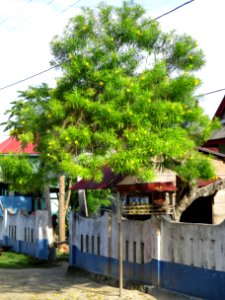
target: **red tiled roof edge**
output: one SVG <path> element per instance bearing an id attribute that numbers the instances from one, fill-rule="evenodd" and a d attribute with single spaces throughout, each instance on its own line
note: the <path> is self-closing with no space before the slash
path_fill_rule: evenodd
<path id="1" fill-rule="evenodd" d="M 35 145 L 31 143 L 29 143 L 23 148 L 20 142 L 14 137 L 10 137 L 1 143 L 0 144 L 0 153 L 4 154 L 8 154 L 12 153 L 17 154 L 21 153 L 33 155 L 37 155 L 40 153 L 36 151 L 35 150 Z"/>

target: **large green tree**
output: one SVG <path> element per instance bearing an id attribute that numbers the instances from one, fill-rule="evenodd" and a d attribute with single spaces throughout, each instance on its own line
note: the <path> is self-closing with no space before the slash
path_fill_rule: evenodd
<path id="1" fill-rule="evenodd" d="M 61 69 L 62 73 L 57 82 L 56 88 L 49 88 L 45 83 L 38 87 L 31 87 L 26 91 L 20 93 L 20 99 L 12 103 L 12 107 L 9 111 L 10 115 L 6 128 L 12 130 L 12 134 L 24 142 L 33 141 L 40 152 L 46 174 L 52 172 L 74 178 L 78 176 L 100 180 L 102 175 L 102 165 L 109 165 L 116 173 L 134 174 L 145 180 L 152 180 L 157 168 L 168 168 L 174 171 L 195 188 L 197 178 L 210 178 L 215 174 L 209 161 L 195 150 L 196 145 L 201 145 L 210 135 L 212 129 L 216 128 L 217 123 L 211 121 L 203 112 L 195 96 L 195 92 L 201 82 L 193 73 L 205 65 L 204 56 L 196 41 L 187 35 L 179 35 L 175 32 L 165 33 L 161 31 L 159 23 L 149 17 L 141 6 L 131 2 L 124 2 L 121 8 L 100 3 L 97 10 L 84 8 L 81 13 L 70 20 L 62 35 L 54 38 L 51 43 L 53 58 L 51 64 Z M 182 210 L 182 198 L 177 208 L 178 217 Z"/>

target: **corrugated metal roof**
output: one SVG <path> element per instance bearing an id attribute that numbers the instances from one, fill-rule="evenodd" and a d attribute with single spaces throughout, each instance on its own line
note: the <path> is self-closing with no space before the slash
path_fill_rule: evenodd
<path id="1" fill-rule="evenodd" d="M 195 148 L 201 152 L 214 155 L 214 156 L 222 158 L 225 158 L 225 154 L 218 152 L 215 151 L 207 148 L 205 147 L 200 147 L 198 146 Z"/>
<path id="2" fill-rule="evenodd" d="M 104 166 L 103 171 L 103 180 L 99 183 L 97 183 L 92 180 L 81 180 L 70 189 L 73 190 L 87 190 L 112 188 L 112 187 L 116 188 L 120 191 L 126 192 L 136 191 L 140 191 L 144 192 L 149 191 L 175 191 L 176 189 L 173 182 L 159 182 L 143 183 L 139 183 L 133 184 L 135 183 L 120 184 L 124 178 L 121 174 L 117 175 L 109 168 Z"/>
<path id="3" fill-rule="evenodd" d="M 149 183 L 145 183 L 133 184 L 121 185 L 117 185 L 117 189 L 121 192 L 149 192 L 153 191 L 162 192 L 171 192 L 176 191 L 176 188 L 173 182 L 153 182 Z"/>
<path id="4" fill-rule="evenodd" d="M 222 127 L 222 128 L 212 134 L 211 138 L 208 140 L 212 140 L 223 139 L 225 138 L 225 127 Z"/>
<path id="5" fill-rule="evenodd" d="M 99 183 L 95 182 L 94 180 L 90 180 L 86 181 L 87 180 L 81 180 L 70 189 L 73 190 L 83 190 L 92 189 L 90 190 L 97 189 L 103 189 L 110 188 L 116 185 L 122 179 L 122 175 L 117 175 L 110 169 L 112 168 L 104 167 L 103 170 L 103 178 L 101 182 Z"/>
<path id="6" fill-rule="evenodd" d="M 5 154 L 13 153 L 14 154 L 24 153 L 25 154 L 36 155 L 40 154 L 36 151 L 35 152 L 35 148 L 34 144 L 30 143 L 26 145 L 27 146 L 23 148 L 21 144 L 17 139 L 13 137 L 9 137 L 9 138 L 4 141 L 5 142 L 0 143 L 0 153 Z"/>
<path id="7" fill-rule="evenodd" d="M 205 180 L 198 180 L 198 185 L 199 189 L 201 187 L 203 187 L 216 182 L 217 181 L 221 179 L 220 177 L 219 177 L 215 179 Z"/>

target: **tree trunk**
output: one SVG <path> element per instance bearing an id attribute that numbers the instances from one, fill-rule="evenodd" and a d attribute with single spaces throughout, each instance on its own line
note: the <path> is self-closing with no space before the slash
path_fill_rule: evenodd
<path id="1" fill-rule="evenodd" d="M 60 243 L 64 242 L 66 238 L 65 233 L 65 220 L 66 216 L 65 205 L 65 175 L 61 175 L 59 179 L 59 243 Z"/>
<path id="2" fill-rule="evenodd" d="M 189 193 L 185 194 L 181 200 L 176 203 L 175 210 L 175 221 L 180 221 L 180 218 L 182 214 L 187 208 L 189 206 L 193 203 L 192 202 L 201 197 L 206 197 L 215 194 L 217 191 L 225 188 L 225 179 L 220 179 L 206 186 L 199 188 L 196 185 L 191 187 Z"/>

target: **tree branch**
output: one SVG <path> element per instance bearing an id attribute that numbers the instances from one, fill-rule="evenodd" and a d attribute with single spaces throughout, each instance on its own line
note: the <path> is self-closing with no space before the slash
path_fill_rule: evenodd
<path id="1" fill-rule="evenodd" d="M 177 203 L 176 202 L 175 211 L 175 220 L 178 221 L 179 221 L 182 214 L 187 208 L 189 206 L 193 203 L 192 202 L 201 197 L 206 197 L 215 194 L 217 191 L 222 189 L 225 188 L 225 179 L 220 179 L 206 186 L 199 188 L 198 189 L 197 185 L 191 187 L 190 191 L 187 195 L 186 193 L 183 198 Z"/>

